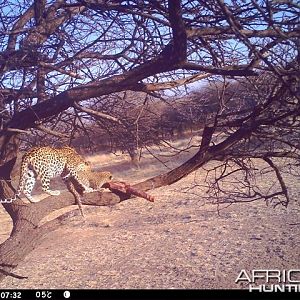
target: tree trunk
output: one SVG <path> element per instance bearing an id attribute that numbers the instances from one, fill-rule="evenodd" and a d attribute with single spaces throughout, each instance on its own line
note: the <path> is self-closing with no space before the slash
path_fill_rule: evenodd
<path id="1" fill-rule="evenodd" d="M 129 149 L 128 152 L 130 156 L 131 160 L 131 163 L 134 168 L 139 169 L 140 169 L 140 150 L 138 149 Z"/>
<path id="2" fill-rule="evenodd" d="M 67 213 L 55 219 L 43 224 L 39 224 L 43 218 L 52 212 L 70 205 L 75 204 L 75 198 L 70 192 L 63 192 L 60 196 L 56 197 L 50 196 L 40 202 L 34 203 L 26 204 L 21 200 L 17 200 L 12 203 L 2 203 L 2 204 L 11 217 L 13 222 L 13 229 L 11 235 L 5 242 L 0 245 L 0 280 L 7 276 L 7 272 L 9 272 L 21 262 L 25 257 L 29 253 L 37 246 L 43 236 L 51 231 L 56 229 L 61 225 L 63 221 L 72 216 L 79 214 L 79 210 Z M 228 149 L 244 137 L 248 136 L 254 128 L 240 128 L 225 140 L 214 146 L 209 146 L 211 136 L 213 132 L 213 128 L 207 127 L 204 131 L 199 151 L 190 159 L 178 167 L 168 172 L 149 179 L 145 181 L 132 186 L 133 189 L 145 191 L 174 183 L 202 166 L 212 159 L 222 159 Z M 111 206 L 134 197 L 116 190 L 116 193 L 104 192 L 106 193 L 96 192 L 85 194 L 81 204 L 99 206 Z M 1 174 L 5 174 L 4 179 L 10 178 L 8 172 L 12 170 L 8 166 L 3 172 L 2 168 L 8 164 L 11 168 L 11 161 L 16 161 L 15 149 L 9 142 L 3 149 L 14 149 L 14 151 L 8 152 L 8 162 L 0 168 Z M 1 180 L 2 196 L 10 196 L 12 188 L 10 182 L 5 180 Z"/>

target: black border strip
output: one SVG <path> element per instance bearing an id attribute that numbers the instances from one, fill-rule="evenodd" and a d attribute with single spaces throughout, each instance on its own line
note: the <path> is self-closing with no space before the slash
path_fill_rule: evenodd
<path id="1" fill-rule="evenodd" d="M 131 300 L 137 299 L 141 300 L 146 299 L 172 299 L 195 300 L 202 299 L 206 300 L 227 299 L 235 300 L 236 299 L 240 300 L 255 299 L 286 299 L 290 296 L 298 296 L 300 293 L 290 292 L 269 292 L 261 293 L 257 291 L 251 292 L 247 290 L 178 290 L 174 289 L 166 290 L 120 290 L 114 289 L 110 290 L 70 289 L 65 289 L 53 290 L 55 289 L 19 290 L 4 289 L 0 291 L 0 300 L 5 299 L 28 299 L 33 300 L 38 299 L 42 300 L 47 299 L 58 300 L 97 299 L 101 300 L 110 299 L 125 299 L 127 298 Z M 65 299 L 64 295 L 65 290 L 70 292 L 70 297 Z M 2 297 L 7 295 L 10 296 L 4 298 Z M 288 295 L 290 294 L 297 294 L 295 295 Z"/>

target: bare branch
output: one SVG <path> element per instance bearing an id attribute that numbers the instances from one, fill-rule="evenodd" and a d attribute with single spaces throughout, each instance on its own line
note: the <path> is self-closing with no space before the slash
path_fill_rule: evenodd
<path id="1" fill-rule="evenodd" d="M 37 124 L 35 128 L 48 134 L 61 138 L 69 138 L 69 135 L 58 132 L 50 129 L 51 128 L 46 128 L 46 127 L 40 124 L 38 126 Z"/>
<path id="2" fill-rule="evenodd" d="M 76 102 L 74 102 L 74 107 L 79 110 L 93 116 L 111 121 L 112 121 L 121 125 L 122 125 L 122 121 L 121 120 L 117 118 L 104 113 L 100 112 L 87 108 L 81 106 Z"/>
<path id="3" fill-rule="evenodd" d="M 290 201 L 290 196 L 289 198 L 288 190 L 285 183 L 280 171 L 276 165 L 274 163 L 269 157 L 265 157 L 264 159 L 270 166 L 274 171 L 282 189 L 282 193 L 283 193 L 286 199 L 286 202 L 284 203 L 280 203 L 285 205 L 283 206 L 287 206 Z"/>
<path id="4" fill-rule="evenodd" d="M 31 135 L 33 134 L 29 131 L 16 128 L 8 128 L 4 130 L 2 130 L 1 129 L 0 134 L 4 134 L 4 135 L 8 133 L 16 133 L 27 134 Z"/>
<path id="5" fill-rule="evenodd" d="M 39 62 L 39 65 L 47 69 L 54 70 L 62 74 L 65 74 L 70 76 L 71 77 L 78 79 L 83 79 L 83 77 L 78 74 L 75 73 L 71 71 L 65 70 L 57 66 L 43 62 L 41 62 L 43 61 Z"/>
<path id="6" fill-rule="evenodd" d="M 213 75 L 211 73 L 207 73 L 203 74 L 204 73 L 199 73 L 185 78 L 175 80 L 161 83 L 148 83 L 150 84 L 144 83 L 140 83 L 136 84 L 136 86 L 135 90 L 143 91 L 145 92 L 152 91 L 156 91 L 169 89 L 192 83 L 209 77 Z"/>

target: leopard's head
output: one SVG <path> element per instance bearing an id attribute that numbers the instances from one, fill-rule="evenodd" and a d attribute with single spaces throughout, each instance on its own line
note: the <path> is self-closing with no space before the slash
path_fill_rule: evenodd
<path id="1" fill-rule="evenodd" d="M 94 171 L 89 174 L 91 174 L 90 183 L 91 187 L 97 190 L 101 188 L 106 183 L 112 181 L 113 177 L 112 173 L 107 171 L 99 172 L 101 171 Z"/>

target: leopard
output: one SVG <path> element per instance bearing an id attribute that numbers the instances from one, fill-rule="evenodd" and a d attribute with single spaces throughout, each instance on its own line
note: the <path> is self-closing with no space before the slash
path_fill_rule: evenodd
<path id="1" fill-rule="evenodd" d="M 76 179 L 74 177 L 70 177 L 67 181 L 67 186 L 69 191 L 73 194 L 75 198 L 81 214 L 84 218 L 84 214 L 82 208 L 81 196 L 85 193 L 89 193 L 97 191 L 103 191 L 104 189 L 103 185 L 108 182 L 112 181 L 113 177 L 112 173 L 108 171 L 94 171 L 90 169 L 86 168 L 78 171 Z"/>
<path id="2" fill-rule="evenodd" d="M 43 146 L 39 147 L 33 147 L 23 155 L 21 163 L 19 185 L 17 190 L 13 198 L 3 200 L 6 202 L 11 202 L 20 197 L 22 192 L 28 200 L 33 203 L 38 201 L 34 200 L 31 194 L 38 177 L 41 182 L 43 191 L 52 196 L 58 196 L 61 192 L 58 190 L 50 190 L 50 180 L 55 177 L 61 176 L 65 183 L 70 176 L 77 180 L 77 172 L 89 170 L 91 169 L 90 163 L 84 160 L 82 156 L 78 154 L 74 148 L 68 146 L 64 146 L 60 148 L 56 148 L 48 146 Z"/>

